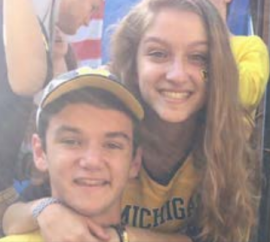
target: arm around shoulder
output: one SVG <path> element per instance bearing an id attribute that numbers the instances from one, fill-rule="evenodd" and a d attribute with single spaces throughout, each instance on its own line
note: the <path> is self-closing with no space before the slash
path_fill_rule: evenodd
<path id="1" fill-rule="evenodd" d="M 2 223 L 3 223 L 3 230 L 6 235 L 17 234 L 21 234 L 33 231 L 39 228 L 36 220 L 32 217 L 32 208 L 35 204 L 39 202 L 41 200 L 36 200 L 36 201 L 25 203 L 21 202 L 15 203 L 10 206 L 9 206 L 4 215 Z"/>

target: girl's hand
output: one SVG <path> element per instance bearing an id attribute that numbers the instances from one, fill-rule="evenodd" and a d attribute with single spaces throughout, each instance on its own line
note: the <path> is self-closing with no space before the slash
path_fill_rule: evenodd
<path id="1" fill-rule="evenodd" d="M 110 238 L 109 234 L 102 227 L 80 215 L 61 204 L 51 204 L 43 210 L 37 219 L 43 239 L 48 242 L 53 241 L 61 241 L 70 242 L 87 241 L 91 242 L 98 241 L 108 241 Z"/>

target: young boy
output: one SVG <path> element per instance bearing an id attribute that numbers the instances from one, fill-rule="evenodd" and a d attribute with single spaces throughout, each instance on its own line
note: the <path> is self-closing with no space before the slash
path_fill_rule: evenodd
<path id="1" fill-rule="evenodd" d="M 93 70 L 86 68 L 82 68 L 75 71 L 67 73 L 52 81 L 46 88 L 38 110 L 36 119 L 37 125 L 37 134 L 33 135 L 32 142 L 35 165 L 40 171 L 48 171 L 50 179 L 52 197 L 44 198 L 33 204 L 32 214 L 35 218 L 39 217 L 47 206 L 60 203 L 85 216 L 86 224 L 89 219 L 108 229 L 108 233 L 120 236 L 120 241 L 127 235 L 121 223 L 121 196 L 128 179 L 136 176 L 140 167 L 140 159 L 138 150 L 138 125 L 144 114 L 141 106 L 131 93 L 115 80 L 110 73 L 104 70 Z M 4 237 L 1 241 L 42 241 L 39 231 L 29 234 Z"/>

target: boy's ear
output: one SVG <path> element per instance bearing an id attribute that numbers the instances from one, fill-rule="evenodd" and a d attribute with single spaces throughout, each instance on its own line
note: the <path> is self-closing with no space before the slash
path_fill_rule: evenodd
<path id="1" fill-rule="evenodd" d="M 35 165 L 38 170 L 43 171 L 43 172 L 48 170 L 48 167 L 46 155 L 45 151 L 43 149 L 42 142 L 40 138 L 37 134 L 33 134 L 32 139 L 33 158 Z"/>
<path id="2" fill-rule="evenodd" d="M 129 176 L 129 178 L 134 178 L 138 176 L 139 171 L 141 167 L 142 161 L 142 147 L 138 147 L 135 155 L 133 158 L 131 165 Z"/>

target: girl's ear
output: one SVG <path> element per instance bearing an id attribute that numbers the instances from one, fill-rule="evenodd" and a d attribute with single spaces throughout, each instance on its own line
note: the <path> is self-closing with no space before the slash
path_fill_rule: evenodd
<path id="1" fill-rule="evenodd" d="M 37 134 L 33 134 L 32 139 L 33 157 L 34 162 L 37 169 L 44 172 L 48 170 L 48 167 L 46 155 L 45 151 L 43 149 L 42 142 L 40 138 Z"/>
<path id="2" fill-rule="evenodd" d="M 135 155 L 133 158 L 131 165 L 131 166 L 129 174 L 129 178 L 134 178 L 138 176 L 139 171 L 141 167 L 142 161 L 142 148 L 140 147 L 138 147 Z"/>

